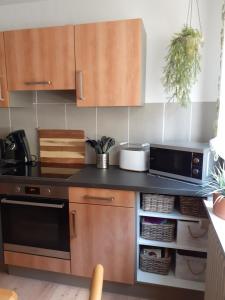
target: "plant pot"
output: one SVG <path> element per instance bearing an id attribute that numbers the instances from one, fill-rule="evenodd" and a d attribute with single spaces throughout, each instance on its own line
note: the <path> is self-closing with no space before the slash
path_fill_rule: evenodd
<path id="1" fill-rule="evenodd" d="M 214 214 L 221 218 L 225 220 L 225 198 L 223 195 L 221 198 L 221 194 L 217 193 L 214 193 L 213 196 L 213 210 Z"/>
<path id="2" fill-rule="evenodd" d="M 97 168 L 103 169 L 108 168 L 109 164 L 109 153 L 105 153 L 101 154 L 96 154 L 96 164 Z"/>

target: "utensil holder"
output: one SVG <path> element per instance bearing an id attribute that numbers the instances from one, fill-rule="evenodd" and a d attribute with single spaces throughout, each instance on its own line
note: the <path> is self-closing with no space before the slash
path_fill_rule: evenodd
<path id="1" fill-rule="evenodd" d="M 109 153 L 105 153 L 101 154 L 96 154 L 96 167 L 101 169 L 105 169 L 108 168 L 109 164 Z"/>

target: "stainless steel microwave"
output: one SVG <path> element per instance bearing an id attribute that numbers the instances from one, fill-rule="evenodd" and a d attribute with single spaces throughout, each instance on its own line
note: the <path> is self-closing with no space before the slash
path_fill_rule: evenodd
<path id="1" fill-rule="evenodd" d="M 184 144 L 180 143 L 170 143 L 166 144 L 150 144 L 150 166 L 149 173 L 159 175 L 190 182 L 201 184 L 204 180 L 209 174 L 211 169 L 211 164 L 212 162 L 210 148 L 208 144 L 196 143 L 188 143 Z"/>

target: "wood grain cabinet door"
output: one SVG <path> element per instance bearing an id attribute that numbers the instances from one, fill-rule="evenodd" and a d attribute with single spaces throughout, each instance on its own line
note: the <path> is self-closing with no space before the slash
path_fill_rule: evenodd
<path id="1" fill-rule="evenodd" d="M 70 217 L 71 227 L 70 231 L 71 237 L 71 270 L 72 274 L 84 277 L 91 277 L 94 266 L 99 263 L 104 266 L 104 280 L 132 284 L 134 283 L 135 257 L 135 213 L 133 208 L 88 204 L 74 203 L 70 203 Z"/>
<path id="2" fill-rule="evenodd" d="M 8 86 L 9 90 L 69 90 L 75 89 L 75 64 L 74 41 L 74 26 L 67 26 L 19 30 L 4 32 Z"/>
<path id="3" fill-rule="evenodd" d="M 138 106 L 142 105 L 142 101 L 144 96 L 143 90 L 145 77 L 144 50 L 144 39 L 145 35 L 141 19 L 128 20 L 78 25 L 75 26 L 75 46 L 76 66 L 77 106 Z"/>
<path id="4" fill-rule="evenodd" d="M 4 43 L 3 32 L 0 32 L 0 107 L 8 107 L 9 103 L 9 96 L 7 88 L 6 70 L 5 59 L 5 54 Z"/>

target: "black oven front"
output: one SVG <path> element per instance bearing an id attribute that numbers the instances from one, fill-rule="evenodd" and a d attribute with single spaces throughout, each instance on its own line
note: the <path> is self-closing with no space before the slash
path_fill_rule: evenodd
<path id="1" fill-rule="evenodd" d="M 5 251 L 13 251 L 32 254 L 65 259 L 70 259 L 69 230 L 69 210 L 68 199 L 60 199 L 53 197 L 40 197 L 29 195 L 7 195 L 1 199 L 1 209 L 3 238 L 3 247 Z"/>

